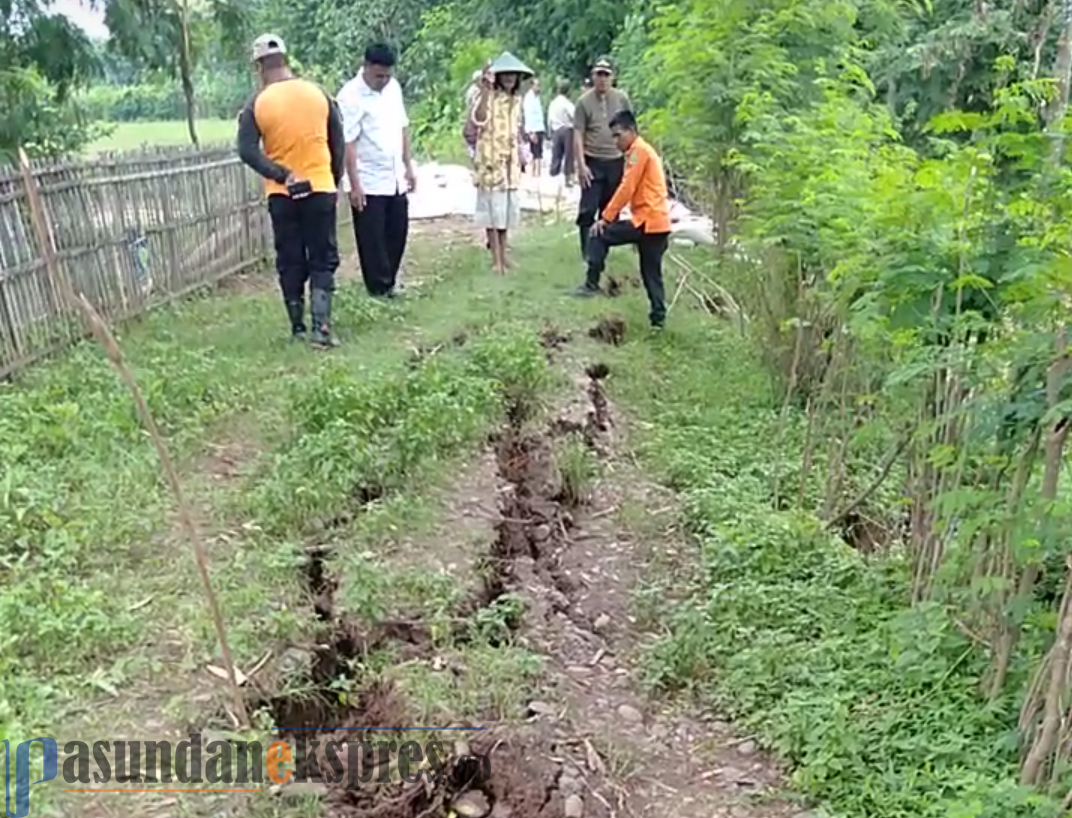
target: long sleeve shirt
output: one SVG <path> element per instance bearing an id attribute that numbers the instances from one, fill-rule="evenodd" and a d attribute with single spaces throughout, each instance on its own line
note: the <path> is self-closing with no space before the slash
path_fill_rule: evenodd
<path id="1" fill-rule="evenodd" d="M 630 207 L 632 223 L 645 233 L 654 234 L 669 233 L 671 228 L 666 181 L 661 159 L 652 146 L 639 136 L 625 153 L 625 172 L 621 183 L 603 212 L 603 221 L 615 222 L 626 205 Z"/>

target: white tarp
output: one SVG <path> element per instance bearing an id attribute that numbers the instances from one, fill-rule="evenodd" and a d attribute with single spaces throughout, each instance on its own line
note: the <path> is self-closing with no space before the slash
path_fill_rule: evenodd
<path id="1" fill-rule="evenodd" d="M 471 170 L 468 166 L 431 163 L 417 166 L 417 190 L 410 196 L 409 211 L 411 219 L 440 218 L 453 215 L 472 216 L 475 210 L 476 194 Z M 534 212 L 572 214 L 576 212 L 580 194 L 579 186 L 565 187 L 561 177 L 542 176 L 538 180 L 526 175 L 522 177 L 522 210 Z M 708 218 L 694 214 L 680 202 L 669 200 L 673 237 L 697 243 L 714 244 L 713 222 Z"/>

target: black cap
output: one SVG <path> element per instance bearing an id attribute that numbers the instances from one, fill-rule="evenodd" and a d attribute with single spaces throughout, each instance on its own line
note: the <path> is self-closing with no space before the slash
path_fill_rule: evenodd
<path id="1" fill-rule="evenodd" d="M 592 71 L 595 73 L 599 73 L 603 72 L 608 73 L 614 73 L 614 68 L 611 59 L 607 56 L 600 56 L 593 65 Z"/>

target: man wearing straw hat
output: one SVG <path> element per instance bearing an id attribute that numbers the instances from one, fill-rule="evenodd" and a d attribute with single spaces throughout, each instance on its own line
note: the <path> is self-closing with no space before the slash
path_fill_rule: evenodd
<path id="1" fill-rule="evenodd" d="M 333 99 L 318 85 L 295 77 L 289 69 L 286 48 L 281 38 L 267 33 L 254 42 L 252 55 L 261 79 L 260 88 L 239 114 L 238 151 L 243 162 L 264 178 L 276 254 L 276 265 L 293 338 L 304 338 L 307 330 L 304 320 L 304 290 L 309 283 L 314 346 L 329 347 L 337 345 L 330 324 L 334 277 L 339 265 L 336 222 L 337 190 L 344 166 L 344 134 L 341 116 Z"/>

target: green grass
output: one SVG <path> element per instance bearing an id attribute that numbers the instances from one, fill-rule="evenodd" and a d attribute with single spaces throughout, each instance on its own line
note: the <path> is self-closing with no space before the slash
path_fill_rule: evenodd
<path id="1" fill-rule="evenodd" d="M 772 477 L 776 464 L 799 462 L 801 452 L 793 434 L 777 437 L 777 401 L 755 348 L 724 326 L 691 322 L 656 345 L 628 350 L 630 376 L 615 379 L 617 401 L 653 421 L 636 436 L 641 461 L 680 496 L 689 530 L 700 546 L 702 578 L 665 621 L 667 634 L 647 655 L 647 682 L 654 691 L 686 689 L 711 703 L 796 766 L 792 780 L 801 793 L 820 799 L 839 818 L 1053 817 L 1056 804 L 1017 786 L 1018 755 L 1014 736 L 1020 703 L 1011 695 L 987 706 L 978 693 L 988 658 L 938 605 L 907 608 L 905 568 L 896 560 L 869 562 L 834 535 L 824 531 L 811 507 L 773 511 Z"/>
<path id="2" fill-rule="evenodd" d="M 391 492 L 381 507 L 330 533 L 339 544 L 332 564 L 342 583 L 337 599 L 354 615 L 369 620 L 393 613 L 438 617 L 458 599 L 459 588 L 425 563 L 399 563 L 397 544 L 423 536 L 434 544 L 435 495 L 501 417 L 503 388 L 539 396 L 557 388 L 537 336 L 544 317 L 582 326 L 598 307 L 565 296 L 576 260 L 571 228 L 565 224 L 518 235 L 516 253 L 523 269 L 506 279 L 491 276 L 483 250 L 471 245 L 447 249 L 436 239 L 414 240 L 408 263 L 410 279 L 423 282 L 409 299 L 390 304 L 371 302 L 352 278 L 338 292 L 335 316 L 345 345 L 327 356 L 288 342 L 280 299 L 267 271 L 263 293 L 194 297 L 130 323 L 119 332 L 124 351 L 183 474 L 184 490 L 209 541 L 213 581 L 221 602 L 235 661 L 248 669 L 271 647 L 277 657 L 293 645 L 319 638 L 300 578 L 304 544 L 324 538 L 323 521 L 352 505 L 355 486 L 375 482 Z M 202 721 L 214 705 L 189 699 L 204 666 L 221 660 L 189 548 L 128 394 L 96 345 L 86 343 L 0 387 L 0 568 L 6 591 L 0 598 L 0 735 L 20 740 L 29 735 L 138 735 L 154 719 L 163 733 Z M 492 711 L 508 716 L 528 699 L 522 693 L 540 671 L 539 659 L 515 648 L 490 649 L 477 640 L 460 662 L 481 671 L 438 690 L 419 672 L 400 677 L 421 712 L 449 709 L 454 716 Z M 464 347 L 444 349 L 415 370 L 408 365 L 412 348 L 447 343 L 461 330 L 470 336 Z M 239 474 L 229 477 L 220 461 L 229 457 Z M 545 269 L 548 247 L 560 263 Z"/>
<path id="3" fill-rule="evenodd" d="M 300 583 L 299 565 L 306 543 L 331 541 L 340 603 L 361 620 L 410 614 L 438 623 L 464 590 L 433 567 L 444 496 L 501 413 L 504 388 L 546 400 L 562 387 L 562 374 L 548 367 L 536 336 L 548 321 L 574 335 L 567 353 L 575 363 L 605 362 L 614 405 L 633 420 L 631 442 L 644 469 L 675 491 L 700 554 L 699 579 L 658 604 L 665 635 L 646 657 L 647 679 L 654 690 L 686 688 L 730 714 L 796 765 L 795 784 L 845 818 L 1041 818 L 1053 810 L 1015 787 L 1015 701 L 981 705 L 975 689 L 984 659 L 939 609 L 905 610 L 899 565 L 869 564 L 819 527 L 810 508 L 771 511 L 771 464 L 795 460 L 793 434 L 775 451 L 776 400 L 754 350 L 731 326 L 714 321 L 682 299 L 662 336 L 647 335 L 643 291 L 631 285 L 617 301 L 572 299 L 566 294 L 581 274 L 573 226 L 565 221 L 520 231 L 512 243 L 518 270 L 505 277 L 491 276 L 483 250 L 430 238 L 412 242 L 410 279 L 425 279 L 414 298 L 387 305 L 372 303 L 351 283 L 340 292 L 337 312 L 344 345 L 329 356 L 287 343 L 277 292 L 194 298 L 124 328 L 123 344 L 182 468 L 185 487 L 209 536 L 214 579 L 240 667 L 319 636 Z M 96 347 L 86 345 L 0 389 L 0 570 L 7 589 L 0 599 L 0 734 L 15 739 L 67 730 L 136 732 L 162 709 L 174 728 L 204 718 L 207 704 L 190 701 L 193 672 L 220 660 L 191 557 L 126 393 Z M 441 659 L 469 668 L 458 677 L 372 655 L 355 672 L 396 678 L 416 712 L 429 719 L 494 714 L 509 719 L 542 683 L 541 659 L 515 645 L 455 644 L 437 634 Z M 351 523 L 326 529 L 323 520 L 352 507 L 355 488 L 374 483 L 389 490 L 385 500 Z M 612 348 L 587 339 L 585 330 L 610 311 L 627 319 L 626 343 Z M 585 452 L 566 451 L 563 461 L 573 492 L 584 495 L 597 471 Z M 447 344 L 420 367 L 409 366 L 410 349 L 447 343 L 461 330 L 470 338 L 463 347 Z M 635 255 L 613 253 L 610 272 L 635 285 Z M 239 453 L 239 476 L 219 477 L 220 445 Z M 473 625 L 484 635 L 500 632 L 505 611 L 492 610 Z M 124 709 L 132 691 L 147 691 L 146 710 Z"/>
<path id="4" fill-rule="evenodd" d="M 186 120 L 175 121 L 147 121 L 106 123 L 111 132 L 86 146 L 85 151 L 86 155 L 95 155 L 105 152 L 136 150 L 145 146 L 181 146 L 191 144 Z M 234 142 L 236 132 L 236 121 L 227 119 L 203 119 L 196 122 L 198 137 L 202 145 L 209 145 Z"/>

